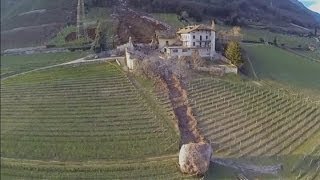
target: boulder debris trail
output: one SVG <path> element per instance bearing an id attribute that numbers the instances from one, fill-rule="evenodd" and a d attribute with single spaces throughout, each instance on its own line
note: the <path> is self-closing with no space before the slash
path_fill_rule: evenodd
<path id="1" fill-rule="evenodd" d="M 176 117 L 178 121 L 178 126 L 180 131 L 181 139 L 180 145 L 191 143 L 197 143 L 202 142 L 204 141 L 204 137 L 202 136 L 197 128 L 197 122 L 194 116 L 193 117 L 192 109 L 188 102 L 187 92 L 183 83 L 174 73 L 167 72 L 164 78 L 164 79 L 167 85 L 167 87 L 169 91 L 169 95 L 174 112 Z"/>

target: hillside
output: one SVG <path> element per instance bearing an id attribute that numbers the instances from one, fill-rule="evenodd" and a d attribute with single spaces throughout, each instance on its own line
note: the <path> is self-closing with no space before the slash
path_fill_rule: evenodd
<path id="1" fill-rule="evenodd" d="M 75 12 L 77 0 L 57 0 L 53 1 L 49 0 L 1 0 L 1 49 L 16 48 L 23 47 L 44 45 L 47 41 L 54 37 L 61 29 L 67 25 L 75 24 L 76 20 L 76 12 Z"/>
<path id="2" fill-rule="evenodd" d="M 123 5 L 127 5 L 138 12 L 170 14 L 175 14 L 179 15 L 183 12 L 187 12 L 189 21 L 207 21 L 214 18 L 222 24 L 248 26 L 261 29 L 268 29 L 277 32 L 307 34 L 314 31 L 314 27 L 320 23 L 320 15 L 309 10 L 296 0 L 284 0 L 280 1 L 268 0 L 230 0 L 226 5 L 225 1 L 219 0 L 173 0 L 169 1 L 165 0 L 129 0 L 125 1 L 105 0 L 85 0 L 86 13 L 90 12 L 92 8 L 102 7 L 110 10 Z M 45 0 L 1 0 L 1 49 L 44 45 L 53 38 L 68 25 L 74 25 L 76 22 L 76 10 L 77 0 L 59 0 L 55 1 Z M 120 38 L 120 42 L 126 41 L 128 36 L 132 35 L 138 39 L 143 35 L 143 31 L 146 31 L 149 36 L 154 30 L 154 25 L 149 25 L 141 31 L 139 29 L 140 25 L 145 27 L 145 22 L 136 22 L 131 20 L 127 22 L 120 22 L 118 35 L 128 31 L 131 31 Z M 127 18 L 126 13 L 122 13 L 118 18 Z M 107 17 L 110 22 L 110 17 Z"/>
<path id="3" fill-rule="evenodd" d="M 213 17 L 217 18 L 227 24 L 236 25 L 258 25 L 272 28 L 275 26 L 280 26 L 288 28 L 295 24 L 307 28 L 312 28 L 320 23 L 316 18 L 316 13 L 309 10 L 296 0 L 284 0 L 280 1 L 268 0 L 231 0 L 227 2 L 220 0 L 179 0 L 170 1 L 160 0 L 155 0 L 151 1 L 147 0 L 130 0 L 129 3 L 132 7 L 140 8 L 148 12 L 181 13 L 181 11 L 187 11 L 189 15 L 199 21 L 212 18 Z"/>

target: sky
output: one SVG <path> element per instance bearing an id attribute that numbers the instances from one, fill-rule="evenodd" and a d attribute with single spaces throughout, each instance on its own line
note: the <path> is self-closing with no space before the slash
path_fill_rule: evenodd
<path id="1" fill-rule="evenodd" d="M 320 0 L 300 0 L 305 6 L 314 11 L 320 13 Z"/>

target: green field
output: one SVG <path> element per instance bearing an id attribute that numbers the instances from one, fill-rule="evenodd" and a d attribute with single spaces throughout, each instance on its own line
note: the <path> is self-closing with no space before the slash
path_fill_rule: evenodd
<path id="1" fill-rule="evenodd" d="M 10 18 L 18 15 L 18 14 L 34 10 L 43 9 L 52 9 L 59 8 L 63 7 L 60 5 L 63 4 L 65 5 L 66 1 L 64 0 L 57 0 L 53 1 L 49 0 L 19 0 L 15 6 L 13 6 L 10 3 L 11 0 L 1 0 L 1 20 L 4 19 Z"/>
<path id="2" fill-rule="evenodd" d="M 76 32 L 76 26 L 72 25 L 73 26 L 68 26 L 64 28 L 58 33 L 57 34 L 54 38 L 50 40 L 48 44 L 53 45 L 55 45 L 57 47 L 77 47 L 82 45 L 87 42 L 86 41 L 84 38 L 77 39 L 73 41 L 68 42 L 67 43 L 65 39 L 70 33 L 75 32 Z"/>
<path id="3" fill-rule="evenodd" d="M 311 61 L 309 59 L 305 59 L 297 55 L 293 54 L 289 52 L 273 46 L 261 45 L 243 45 L 243 47 L 246 51 L 252 63 L 254 71 L 255 71 L 259 79 L 268 80 L 274 80 L 287 85 L 299 88 L 307 88 L 311 89 L 320 90 L 320 63 Z"/>
<path id="4" fill-rule="evenodd" d="M 154 16 L 160 20 L 167 23 L 169 25 L 173 27 L 178 29 L 179 28 L 184 27 L 184 24 L 178 19 L 178 15 L 174 14 L 164 13 L 154 13 L 153 16 Z"/>
<path id="5" fill-rule="evenodd" d="M 5 77 L 24 72 L 29 71 L 34 69 L 58 64 L 71 61 L 82 57 L 87 53 L 85 52 L 67 52 L 63 53 L 53 53 L 43 54 L 23 55 L 19 55 L 1 56 L 1 77 Z"/>
<path id="6" fill-rule="evenodd" d="M 309 51 L 295 50 L 295 52 L 303 56 L 305 56 L 315 60 L 318 60 L 320 63 L 320 50 L 314 51 Z"/>
<path id="7" fill-rule="evenodd" d="M 284 44 L 285 47 L 293 48 L 297 48 L 300 46 L 303 48 L 309 48 L 307 47 L 311 44 L 316 44 L 316 40 L 314 38 L 302 37 L 296 35 L 292 35 L 277 33 L 271 32 L 267 30 L 256 29 L 250 28 L 243 28 L 242 31 L 244 35 L 244 40 L 255 41 L 260 41 L 260 38 L 264 39 L 264 40 L 269 42 L 273 42 L 274 38 L 277 38 L 277 42 L 279 45 Z"/>
<path id="8" fill-rule="evenodd" d="M 320 143 L 318 134 L 320 130 L 320 105 L 299 97 L 291 96 L 284 92 L 257 86 L 249 83 L 237 83 L 209 78 L 202 78 L 195 80 L 189 84 L 189 96 L 198 121 L 198 127 L 203 135 L 208 138 L 215 147 L 214 152 L 215 156 L 233 159 L 234 161 L 247 162 L 259 165 L 272 165 L 281 163 L 284 167 L 283 173 L 270 178 L 294 179 L 297 177 L 304 179 L 308 178 L 315 179 L 320 178 L 319 163 L 318 165 Z M 207 175 L 214 174 L 214 171 L 210 171 Z"/>
<path id="9" fill-rule="evenodd" d="M 168 112 L 161 104 L 166 102 L 155 100 L 152 95 L 148 98 L 130 82 L 126 75 L 119 70 L 114 64 L 98 64 L 67 66 L 59 67 L 44 71 L 39 71 L 1 81 L 1 178 L 48 178 L 59 179 L 63 178 L 72 179 L 89 177 L 118 179 L 137 178 L 182 178 L 176 165 L 179 140 L 179 137 L 168 114 L 162 112 Z"/>
<path id="10" fill-rule="evenodd" d="M 107 31 L 106 33 L 109 38 L 109 39 L 114 37 L 116 29 L 115 28 L 115 23 L 112 18 L 111 15 L 112 12 L 110 8 L 93 7 L 89 9 L 87 13 L 84 21 L 85 25 L 88 29 L 97 27 L 99 21 L 103 21 L 104 22 L 106 27 L 107 27 Z M 70 33 L 75 32 L 76 32 L 76 27 L 72 25 L 73 26 L 68 26 L 62 29 L 54 38 L 49 41 L 49 44 L 55 45 L 58 47 L 75 47 L 83 45 L 87 40 L 83 38 L 68 42 L 65 41 L 65 39 Z M 89 38 L 88 41 L 93 41 L 94 39 Z"/>

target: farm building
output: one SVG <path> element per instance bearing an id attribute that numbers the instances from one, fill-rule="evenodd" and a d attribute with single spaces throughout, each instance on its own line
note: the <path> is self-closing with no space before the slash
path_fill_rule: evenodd
<path id="1" fill-rule="evenodd" d="M 169 30 L 164 30 L 162 31 L 156 31 L 156 37 L 159 49 L 163 50 L 165 47 L 169 46 L 173 46 L 174 44 L 179 42 L 178 38 L 177 40 L 177 35 L 175 31 Z"/>
<path id="2" fill-rule="evenodd" d="M 159 47 L 163 53 L 169 57 L 174 57 L 191 56 L 193 51 L 198 50 L 201 57 L 212 57 L 216 54 L 215 47 L 215 24 L 213 21 L 211 26 L 201 24 L 199 25 L 195 25 L 189 26 L 182 28 L 176 32 L 177 36 L 170 35 L 172 34 L 167 35 L 163 33 L 158 33 L 157 37 L 158 39 Z"/>

